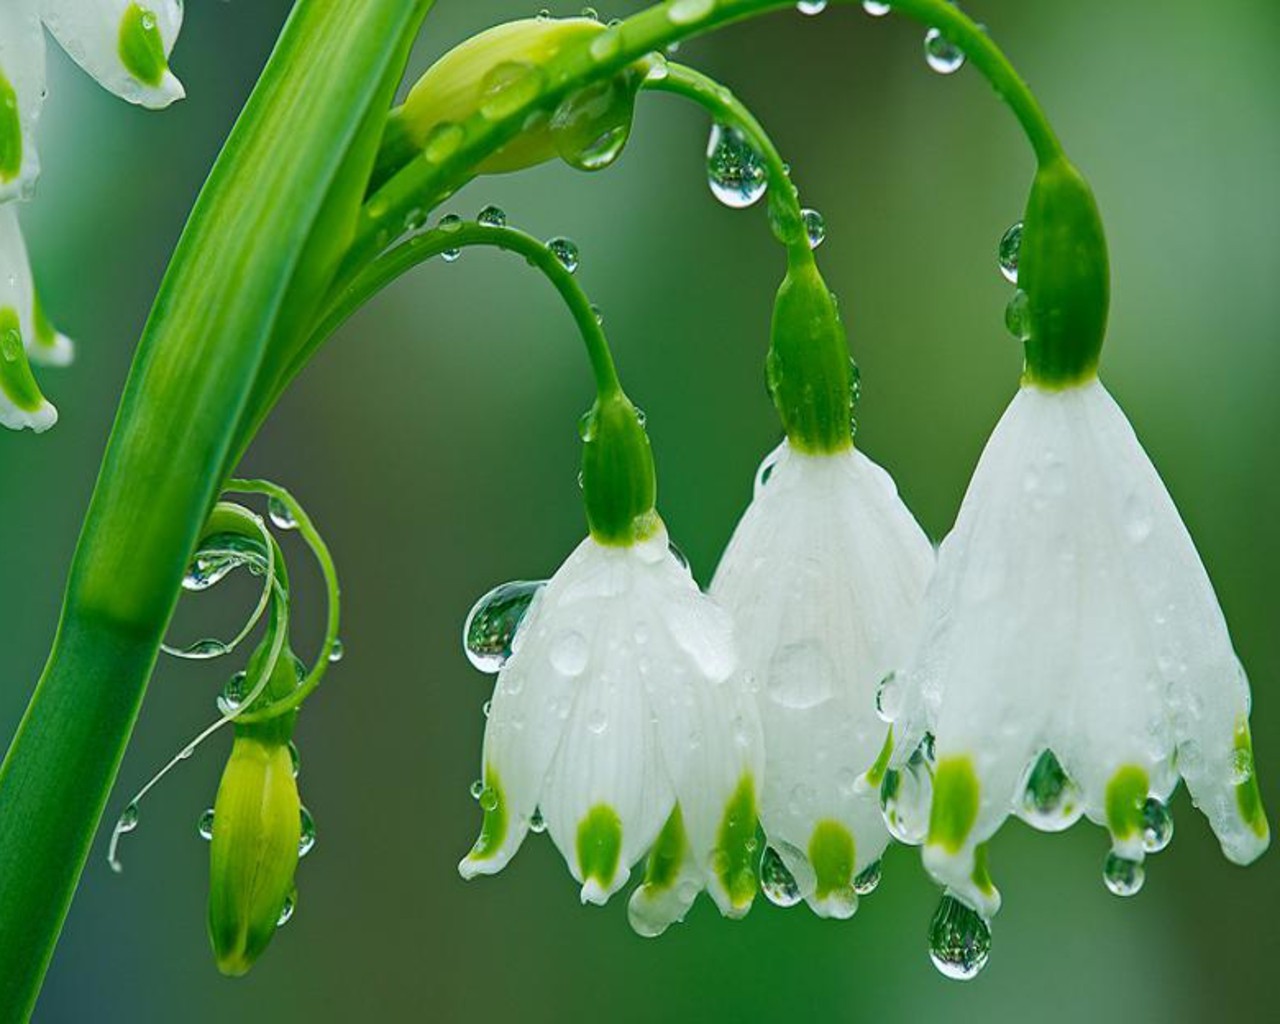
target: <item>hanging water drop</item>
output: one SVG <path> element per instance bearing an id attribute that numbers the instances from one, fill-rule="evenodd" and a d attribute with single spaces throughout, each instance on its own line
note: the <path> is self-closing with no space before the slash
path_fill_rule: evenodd
<path id="1" fill-rule="evenodd" d="M 707 151 L 707 170 L 709 187 L 717 199 L 726 206 L 738 209 L 752 206 L 766 193 L 768 183 L 766 171 L 761 157 L 741 130 L 733 126 L 715 122 L 711 130 Z"/>
<path id="2" fill-rule="evenodd" d="M 579 265 L 579 251 L 576 244 L 571 240 L 560 235 L 546 242 L 547 247 L 559 262 L 570 274 L 575 273 Z"/>
<path id="3" fill-rule="evenodd" d="M 853 881 L 853 889 L 858 896 L 870 895 L 878 886 L 881 880 L 882 868 L 881 860 L 877 859 L 857 874 Z"/>
<path id="4" fill-rule="evenodd" d="M 335 637 L 330 647 L 328 658 L 329 663 L 338 663 L 345 657 L 345 646 L 343 642 L 340 638 Z"/>
<path id="5" fill-rule="evenodd" d="M 1001 238 L 998 248 L 998 265 L 1003 276 L 1011 283 L 1017 284 L 1018 278 L 1018 269 L 1023 230 L 1023 221 L 1018 221 L 1009 228 Z"/>
<path id="6" fill-rule="evenodd" d="M 887 770 L 881 782 L 880 801 L 882 816 L 888 830 L 899 841 L 909 845 L 920 845 L 927 835 L 932 791 L 932 776 L 923 747 L 917 751 L 903 768 Z"/>
<path id="7" fill-rule="evenodd" d="M 485 789 L 483 780 L 477 779 L 470 785 L 469 790 L 470 794 L 473 799 L 478 801 Z"/>
<path id="8" fill-rule="evenodd" d="M 926 35 L 924 44 L 926 60 L 931 69 L 941 74 L 952 74 L 962 67 L 966 59 L 963 51 L 948 39 L 941 30 L 935 27 L 930 29 Z"/>
<path id="9" fill-rule="evenodd" d="M 880 683 L 877 689 L 875 700 L 875 705 L 878 716 L 885 722 L 890 723 L 894 722 L 900 714 L 903 702 L 904 688 L 898 680 L 895 672 L 890 672 Z"/>
<path id="10" fill-rule="evenodd" d="M 242 670 L 232 675 L 227 681 L 217 699 L 217 706 L 220 712 L 225 715 L 232 715 L 239 711 L 249 691 L 247 673 Z"/>
<path id="11" fill-rule="evenodd" d="M 801 901 L 802 897 L 799 885 L 779 854 L 772 846 L 767 846 L 762 856 L 759 869 L 760 888 L 768 900 L 776 906 L 784 908 L 793 907 Z"/>
<path id="12" fill-rule="evenodd" d="M 513 581 L 496 587 L 478 600 L 468 614 L 463 631 L 464 649 L 472 665 L 482 672 L 490 674 L 499 672 L 513 652 L 518 630 L 536 596 L 545 585 L 545 581 Z"/>
<path id="13" fill-rule="evenodd" d="M 197 829 L 200 837 L 207 841 L 211 841 L 213 836 L 214 818 L 214 812 L 213 808 L 208 808 L 202 814 L 199 820 Z"/>
<path id="14" fill-rule="evenodd" d="M 1141 890 L 1145 879 L 1145 868 L 1141 862 L 1120 856 L 1113 851 L 1108 854 L 1104 863 L 1103 875 L 1106 888 L 1115 895 L 1125 897 L 1133 896 Z"/>
<path id="15" fill-rule="evenodd" d="M 587 19 L 599 22 L 600 18 L 598 11 L 593 7 L 587 6 L 582 8 L 581 13 L 581 17 Z"/>
<path id="16" fill-rule="evenodd" d="M 1024 822 L 1041 831 L 1058 832 L 1068 828 L 1078 820 L 1084 809 L 1080 790 L 1067 774 L 1052 751 L 1045 749 L 1029 767 L 1022 782 L 1022 796 L 1013 809 Z"/>
<path id="17" fill-rule="evenodd" d="M 929 934 L 930 956 L 935 966 L 944 976 L 956 980 L 971 980 L 984 968 L 989 958 L 991 941 L 990 925 L 977 912 L 948 892 L 942 898 L 931 922 Z"/>
<path id="18" fill-rule="evenodd" d="M 315 823 L 313 817 L 306 807 L 300 807 L 300 834 L 298 850 L 299 859 L 304 857 L 311 852 L 315 845 L 317 836 Z"/>
<path id="19" fill-rule="evenodd" d="M 545 832 L 547 827 L 546 823 L 540 808 L 535 808 L 532 816 L 529 821 L 529 830 L 535 834 L 541 834 Z"/>
<path id="20" fill-rule="evenodd" d="M 863 0 L 862 7 L 865 12 L 874 17 L 883 17 L 891 12 L 891 3 L 878 0 Z"/>
<path id="21" fill-rule="evenodd" d="M 297 521 L 288 505 L 279 498 L 273 496 L 268 499 L 268 514 L 271 521 L 277 528 L 284 530 L 296 529 Z"/>
<path id="22" fill-rule="evenodd" d="M 491 204 L 485 206 L 477 215 L 477 223 L 482 226 L 497 228 L 505 227 L 507 223 L 507 217 L 505 211 L 496 205 Z"/>
<path id="23" fill-rule="evenodd" d="M 828 0 L 798 0 L 797 5 L 797 10 L 802 14 L 810 16 L 816 15 L 821 13 L 828 7 Z"/>
<path id="24" fill-rule="evenodd" d="M 296 744 L 291 740 L 288 744 L 288 751 L 290 756 L 291 766 L 291 772 L 294 779 L 298 778 L 300 771 L 300 753 Z"/>
<path id="25" fill-rule="evenodd" d="M 1017 340 L 1024 343 L 1031 338 L 1031 321 L 1030 298 L 1026 292 L 1020 289 L 1014 293 L 1006 308 L 1005 315 L 1005 325 L 1011 335 Z"/>
<path id="26" fill-rule="evenodd" d="M 175 656 L 191 660 L 209 660 L 223 656 L 230 652 L 230 647 L 224 642 L 216 638 L 206 638 L 196 641 L 182 649 L 165 648 L 166 652 Z"/>
<path id="27" fill-rule="evenodd" d="M 119 834 L 125 834 L 134 831 L 137 827 L 139 820 L 139 809 L 136 802 L 131 802 L 122 812 L 118 819 L 115 830 Z"/>
<path id="28" fill-rule="evenodd" d="M 277 921 L 277 928 L 282 927 L 290 921 L 294 913 L 296 905 L 296 894 L 292 893 L 286 898 L 282 907 L 280 915 Z"/>
<path id="29" fill-rule="evenodd" d="M 818 211 L 811 209 L 803 209 L 802 218 L 810 250 L 820 247 L 826 236 L 825 220 Z"/>
<path id="30" fill-rule="evenodd" d="M 1165 849 L 1172 840 L 1174 825 L 1173 818 L 1168 806 L 1157 798 L 1152 797 L 1146 800 L 1143 810 L 1143 848 L 1148 853 L 1158 853 Z"/>

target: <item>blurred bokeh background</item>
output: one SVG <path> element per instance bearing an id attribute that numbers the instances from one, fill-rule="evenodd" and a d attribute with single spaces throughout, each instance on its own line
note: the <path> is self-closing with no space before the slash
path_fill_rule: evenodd
<path id="1" fill-rule="evenodd" d="M 194 826 L 213 795 L 227 740 L 212 742 L 145 803 L 119 878 L 109 872 L 100 835 L 37 1010 L 40 1021 L 612 1020 L 1274 1020 L 1270 976 L 1280 952 L 1280 854 L 1244 871 L 1228 864 L 1183 792 L 1174 801 L 1178 835 L 1135 900 L 1119 901 L 1100 884 L 1106 837 L 1087 824 L 1052 838 L 1010 821 L 992 848 L 1004 900 L 989 969 L 969 986 L 945 982 L 928 963 L 925 931 L 937 897 L 911 849 L 890 849 L 880 890 L 844 925 L 761 903 L 743 924 L 724 924 L 706 902 L 657 943 L 630 934 L 623 901 L 586 910 L 550 843 L 535 836 L 501 877 L 464 885 L 454 869 L 479 825 L 468 787 L 477 774 L 488 678 L 472 671 L 459 648 L 460 625 L 473 599 L 497 581 L 546 576 L 582 535 L 575 422 L 590 400 L 590 379 L 571 323 L 545 284 L 513 258 L 471 251 L 455 264 L 421 267 L 353 321 L 291 390 L 250 454 L 247 468 L 293 488 L 324 530 L 343 571 L 346 657 L 300 722 L 303 793 L 319 824 L 319 844 L 299 870 L 299 911 L 248 979 L 225 981 L 213 969 L 204 928 L 207 851 Z M 1037 90 L 1076 160 L 1093 181 L 1110 231 L 1116 300 L 1103 372 L 1161 469 L 1208 563 L 1255 689 L 1254 731 L 1265 795 L 1280 808 L 1279 479 L 1280 293 L 1280 9 L 1270 0 L 1077 0 L 1071 3 L 970 0 Z M 860 443 L 890 470 L 932 537 L 946 533 L 984 440 L 1016 386 L 1021 356 L 1000 322 L 1010 289 L 995 269 L 995 242 L 1022 209 L 1032 163 L 1012 120 L 971 68 L 945 79 L 924 67 L 919 26 L 841 5 L 814 19 L 788 11 L 684 46 L 680 55 L 727 80 L 774 132 L 808 203 L 827 217 L 821 264 L 840 297 L 864 376 Z M 107 97 L 52 47 L 50 95 L 40 132 L 46 175 L 23 217 L 50 314 L 81 343 L 77 365 L 42 378 L 63 419 L 42 438 L 0 432 L 0 483 L 5 519 L 0 552 L 0 733 L 15 727 L 53 635 L 63 578 L 132 351 L 183 218 L 285 19 L 287 0 L 191 4 L 174 61 L 191 98 L 152 116 Z M 646 410 L 661 472 L 661 510 L 704 584 L 749 495 L 752 471 L 779 434 L 761 379 L 771 301 L 782 267 L 762 213 L 721 208 L 704 184 L 705 117 L 668 96 L 643 97 L 630 147 L 612 171 L 590 177 L 557 165 L 473 184 L 448 207 L 467 214 L 496 201 L 519 227 L 575 238 L 584 254 L 579 277 L 603 310 L 629 391 Z M 225 670 L 161 663 L 108 815 L 208 718 Z M 442 0 L 428 20 L 410 77 L 447 47 L 501 19 L 532 14 L 533 0 Z M 236 605 L 207 596 L 180 613 L 184 637 L 235 615 Z M 623 16 L 641 5 L 616 2 L 601 13 Z M 294 547 L 298 578 L 314 580 Z"/>

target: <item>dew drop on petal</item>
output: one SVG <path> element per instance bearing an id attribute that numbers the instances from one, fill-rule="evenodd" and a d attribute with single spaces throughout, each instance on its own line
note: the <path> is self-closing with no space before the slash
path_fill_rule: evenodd
<path id="1" fill-rule="evenodd" d="M 952 74 L 962 67 L 966 60 L 964 52 L 947 38 L 941 30 L 936 28 L 930 28 L 925 38 L 925 49 L 926 61 L 931 69 L 941 74 Z"/>
<path id="2" fill-rule="evenodd" d="M 762 856 L 759 870 L 760 888 L 768 900 L 776 906 L 784 908 L 793 907 L 801 901 L 802 897 L 799 885 L 779 854 L 772 846 L 767 846 Z"/>
<path id="3" fill-rule="evenodd" d="M 988 962 L 991 943 L 990 926 L 977 911 L 965 904 L 948 892 L 942 897 L 931 923 L 929 933 L 930 956 L 934 965 L 944 976 L 956 980 L 970 980 L 977 976 Z"/>
<path id="4" fill-rule="evenodd" d="M 882 867 L 881 859 L 877 859 L 857 874 L 853 881 L 853 888 L 856 894 L 860 896 L 868 895 L 875 891 L 881 881 Z"/>
<path id="5" fill-rule="evenodd" d="M 1009 228 L 1001 238 L 998 248 L 998 266 L 1003 276 L 1011 283 L 1017 284 L 1018 278 L 1018 269 L 1023 230 L 1023 221 L 1018 221 Z"/>
<path id="6" fill-rule="evenodd" d="M 1020 818 L 1036 829 L 1047 832 L 1060 832 L 1076 822 L 1084 811 L 1080 790 L 1067 774 L 1052 751 L 1045 749 L 1029 767 L 1022 782 L 1021 797 L 1014 809 Z"/>
<path id="7" fill-rule="evenodd" d="M 1165 849 L 1172 840 L 1174 827 L 1173 817 L 1167 805 L 1158 799 L 1153 797 L 1146 800 L 1143 810 L 1143 848 L 1148 853 L 1157 853 Z"/>
<path id="8" fill-rule="evenodd" d="M 493 787 L 483 786 L 478 798 L 481 809 L 486 812 L 494 811 L 497 808 L 499 800 L 497 792 Z"/>
<path id="9" fill-rule="evenodd" d="M 547 247 L 562 266 L 570 273 L 575 273 L 578 268 L 580 260 L 578 247 L 573 241 L 565 237 L 557 236 L 546 243 Z"/>
<path id="10" fill-rule="evenodd" d="M 554 668 L 565 676 L 576 677 L 585 671 L 589 655 L 589 646 L 582 634 L 574 630 L 564 630 L 553 641 L 549 657 Z"/>
<path id="11" fill-rule="evenodd" d="M 903 768 L 887 770 L 881 782 L 879 798 L 882 815 L 887 829 L 896 840 L 909 845 L 921 845 L 927 834 L 932 792 L 932 779 L 928 758 L 918 750 Z"/>
<path id="12" fill-rule="evenodd" d="M 784 450 L 784 446 L 779 446 L 766 456 L 757 469 L 754 484 L 754 497 L 758 498 L 760 494 L 770 479 L 776 465 L 782 456 Z"/>
<path id="13" fill-rule="evenodd" d="M 1104 881 L 1109 891 L 1118 896 L 1127 897 L 1135 895 L 1141 890 L 1145 877 L 1144 865 L 1140 862 L 1121 856 L 1111 851 L 1106 858 L 1103 871 Z"/>
<path id="14" fill-rule="evenodd" d="M 708 184 L 714 196 L 726 206 L 737 209 L 749 207 L 763 197 L 767 189 L 767 173 L 762 159 L 743 132 L 736 127 L 716 122 L 712 127 L 707 148 L 707 166 Z"/>
<path id="15" fill-rule="evenodd" d="M 468 614 L 463 630 L 464 650 L 472 665 L 481 672 L 491 674 L 499 672 L 513 652 L 517 632 L 536 596 L 545 585 L 545 581 L 513 581 L 496 587 L 479 599 Z"/>
<path id="16" fill-rule="evenodd" d="M 315 822 L 307 808 L 303 807 L 300 810 L 300 834 L 298 852 L 299 857 L 305 857 L 314 848 L 317 836 Z"/>
<path id="17" fill-rule="evenodd" d="M 884 721 L 890 723 L 894 722 L 901 712 L 903 701 L 904 689 L 895 672 L 890 672 L 880 683 L 877 689 L 875 700 L 875 705 L 878 716 Z"/>

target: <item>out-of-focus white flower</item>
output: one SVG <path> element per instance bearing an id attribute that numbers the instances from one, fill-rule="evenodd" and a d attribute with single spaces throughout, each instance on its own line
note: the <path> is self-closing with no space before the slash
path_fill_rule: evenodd
<path id="1" fill-rule="evenodd" d="M 641 934 L 656 935 L 682 916 L 704 886 L 727 916 L 745 914 L 755 894 L 756 796 L 762 769 L 762 746 L 754 706 L 738 686 L 732 621 L 701 591 L 670 550 L 665 529 L 658 524 L 652 534 L 632 544 L 612 546 L 588 537 L 532 601 L 501 665 L 486 727 L 479 799 L 485 815 L 480 837 L 459 866 L 463 877 L 497 873 L 512 858 L 530 829 L 547 829 L 580 885 L 582 901 L 601 904 L 626 883 L 631 867 L 648 851 L 648 871 L 630 903 L 631 923 Z M 485 611 L 483 598 L 469 623 Z"/>
<path id="2" fill-rule="evenodd" d="M 884 764 L 876 765 L 889 729 L 876 707 L 878 685 L 906 664 L 919 623 L 925 589 L 934 564 L 934 549 L 900 498 L 888 473 L 851 447 L 834 453 L 804 454 L 784 442 L 760 467 L 755 494 L 720 563 L 710 592 L 733 615 L 738 632 L 742 672 L 756 698 L 764 731 L 767 769 L 760 815 L 770 846 L 763 869 L 765 894 L 784 905 L 805 898 L 816 913 L 844 919 L 855 911 L 858 891 L 870 891 L 878 877 L 878 862 L 889 839 L 877 799 Z"/>
<path id="3" fill-rule="evenodd" d="M 31 371 L 28 357 L 48 362 L 65 361 L 70 358 L 70 343 L 52 330 L 39 311 L 15 208 L 11 205 L 0 205 L 0 424 L 11 429 L 30 428 L 37 432 L 45 431 L 57 421 L 57 411 L 42 395 Z"/>
<path id="4" fill-rule="evenodd" d="M 987 874 L 983 846 L 1012 811 L 1042 830 L 1064 829 L 1082 814 L 1109 829 L 1113 845 L 1103 873 L 1109 889 L 1123 896 L 1141 887 L 1144 855 L 1167 845 L 1173 826 L 1166 805 L 1181 776 L 1232 862 L 1249 863 L 1267 847 L 1270 835 L 1255 779 L 1248 724 L 1249 690 L 1214 591 L 1177 510 L 1122 412 L 1098 380 L 1053 390 L 1025 384 L 988 441 L 930 586 L 922 641 L 907 679 L 906 701 L 896 725 L 900 763 L 928 731 L 935 737 L 937 762 L 924 863 L 938 881 L 986 918 L 999 908 L 999 895 Z"/>
<path id="5" fill-rule="evenodd" d="M 6 0 L 0 6 L 0 202 L 30 195 L 40 168 L 35 145 L 35 128 L 45 96 L 45 57 L 42 20 L 68 54 L 104 87 L 134 104 L 160 109 L 185 95 L 182 85 L 169 69 L 168 57 L 180 31 L 183 17 L 182 0 Z"/>
<path id="6" fill-rule="evenodd" d="M 33 363 L 49 366 L 66 366 L 73 360 L 75 344 L 51 324 L 42 308 L 32 275 L 30 264 L 15 205 L 4 204 L 0 206 L 0 288 L 7 297 L 2 302 L 14 311 L 26 353 Z"/>

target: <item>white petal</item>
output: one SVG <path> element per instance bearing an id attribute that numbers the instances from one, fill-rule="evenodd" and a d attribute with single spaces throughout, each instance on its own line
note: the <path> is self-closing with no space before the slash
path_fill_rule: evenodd
<path id="1" fill-rule="evenodd" d="M 35 140 L 35 130 L 43 103 L 45 87 L 45 54 L 43 34 L 35 4 L 29 0 L 5 0 L 0 6 L 0 203 L 30 196 L 39 173 L 39 162 Z"/>
<path id="2" fill-rule="evenodd" d="M 669 926 L 682 920 L 706 883 L 706 876 L 685 831 L 683 816 L 678 805 L 669 819 L 650 854 L 645 880 L 633 892 L 628 904 L 628 917 L 633 930 L 643 937 L 652 938 L 663 934 Z"/>
<path id="3" fill-rule="evenodd" d="M 35 333 L 32 310 L 33 292 L 25 248 L 14 204 L 0 205 L 0 424 L 11 429 L 30 428 L 39 433 L 54 425 L 57 418 L 56 410 L 40 393 L 31 373 L 24 345 Z"/>
<path id="4" fill-rule="evenodd" d="M 168 69 L 167 60 L 179 33 L 183 17 L 182 0 L 37 0 L 40 4 L 45 23 L 69 55 L 104 87 L 130 102 L 153 108 L 162 108 L 185 95 L 181 83 Z"/>
<path id="5" fill-rule="evenodd" d="M 743 674 L 755 693 L 764 730 L 767 770 L 760 817 L 770 840 L 798 879 L 814 873 L 794 861 L 819 855 L 825 860 L 807 897 L 818 913 L 845 917 L 857 903 L 852 894 L 852 877 L 879 859 L 888 841 L 875 788 L 864 780 L 884 744 L 888 727 L 875 711 L 877 685 L 905 663 L 918 624 L 923 594 L 933 563 L 933 550 L 884 471 L 857 451 L 833 456 L 804 456 L 785 446 L 765 461 L 769 471 L 726 550 L 711 591 L 733 615 L 738 629 Z"/>

